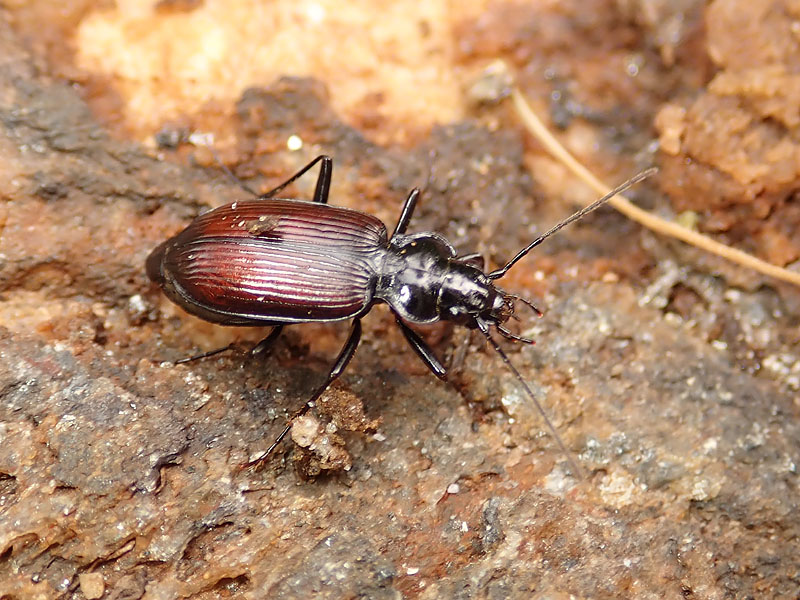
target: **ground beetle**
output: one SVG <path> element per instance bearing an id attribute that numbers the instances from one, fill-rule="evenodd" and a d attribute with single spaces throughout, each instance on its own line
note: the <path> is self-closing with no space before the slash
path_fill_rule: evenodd
<path id="1" fill-rule="evenodd" d="M 187 228 L 154 249 L 145 263 L 149 278 L 160 285 L 167 296 L 187 311 L 211 322 L 235 326 L 273 326 L 269 336 L 257 346 L 261 349 L 275 340 L 285 324 L 353 320 L 350 334 L 326 379 L 295 417 L 305 412 L 344 370 L 357 349 L 361 334 L 360 320 L 378 301 L 388 304 L 409 344 L 435 375 L 443 380 L 448 372 L 424 341 L 408 324 L 423 324 L 446 320 L 480 331 L 511 371 L 541 414 L 560 448 L 580 472 L 532 391 L 489 332 L 492 327 L 508 339 L 532 344 L 503 326 L 515 313 L 515 301 L 521 301 L 540 314 L 530 302 L 495 287 L 494 281 L 503 277 L 514 264 L 549 236 L 603 204 L 609 198 L 650 175 L 655 169 L 644 171 L 599 200 L 567 218 L 529 244 L 503 267 L 485 274 L 481 255 L 458 256 L 454 248 L 443 236 L 432 232 L 405 234 L 421 191 L 416 188 L 409 193 L 391 237 L 380 219 L 360 211 L 327 205 L 332 173 L 332 158 L 323 155 L 316 158 L 283 184 L 253 200 L 236 202 L 199 215 Z M 321 166 L 313 201 L 276 198 L 277 194 L 319 162 Z M 291 429 L 291 420 L 260 460 L 269 455 Z"/>

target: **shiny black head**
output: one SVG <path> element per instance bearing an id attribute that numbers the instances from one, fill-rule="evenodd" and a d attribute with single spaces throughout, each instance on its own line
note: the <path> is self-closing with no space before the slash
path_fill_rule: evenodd
<path id="1" fill-rule="evenodd" d="M 438 298 L 441 319 L 451 321 L 470 328 L 476 328 L 479 321 L 495 325 L 505 323 L 514 314 L 514 307 L 507 294 L 495 286 L 483 271 L 472 265 L 457 260 L 451 261 L 442 283 Z"/>

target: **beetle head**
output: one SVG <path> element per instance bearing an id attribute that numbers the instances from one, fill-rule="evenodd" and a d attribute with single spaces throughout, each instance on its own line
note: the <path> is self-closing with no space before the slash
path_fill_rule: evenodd
<path id="1" fill-rule="evenodd" d="M 495 287 L 485 274 L 478 267 L 455 260 L 449 264 L 442 280 L 437 303 L 440 318 L 471 328 L 476 328 L 478 319 L 493 324 L 506 322 L 514 313 L 513 303 L 507 300 L 508 296 L 501 290 Z"/>
<path id="2" fill-rule="evenodd" d="M 511 319 L 519 320 L 516 314 L 517 302 L 521 302 L 533 310 L 538 316 L 542 316 L 541 311 L 528 301 L 494 286 L 490 279 L 482 272 L 468 274 L 453 286 L 443 286 L 441 295 L 450 294 L 449 299 L 442 308 L 442 319 L 449 320 L 473 329 L 477 328 L 486 331 L 492 326 L 504 337 L 525 343 L 534 343 L 530 339 L 519 336 L 505 327 L 505 323 Z"/>

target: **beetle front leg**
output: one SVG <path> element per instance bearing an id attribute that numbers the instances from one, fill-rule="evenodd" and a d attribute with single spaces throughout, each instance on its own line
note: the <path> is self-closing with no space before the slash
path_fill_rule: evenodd
<path id="1" fill-rule="evenodd" d="M 420 336 L 401 320 L 396 317 L 396 321 L 412 348 L 433 373 L 435 375 L 442 380 L 446 380 L 447 374 L 447 370 L 436 357 L 433 352 Z"/>
<path id="2" fill-rule="evenodd" d="M 350 333 L 332 368 L 328 374 L 325 381 L 320 385 L 311 397 L 289 420 L 286 426 L 269 447 L 259 458 L 249 462 L 244 466 L 253 467 L 262 464 L 272 453 L 291 430 L 293 422 L 307 412 L 313 404 L 325 391 L 344 371 L 352 358 L 360 342 L 362 330 L 359 319 L 354 319 Z"/>

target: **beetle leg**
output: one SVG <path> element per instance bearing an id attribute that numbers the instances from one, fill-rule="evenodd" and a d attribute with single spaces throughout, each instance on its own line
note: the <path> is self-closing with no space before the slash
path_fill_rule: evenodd
<path id="1" fill-rule="evenodd" d="M 436 357 L 433 352 L 420 336 L 401 320 L 396 317 L 396 321 L 412 348 L 433 373 L 442 380 L 446 380 L 447 370 Z"/>
<path id="2" fill-rule="evenodd" d="M 320 155 L 313 160 L 286 181 L 269 191 L 259 196 L 259 199 L 265 199 L 274 197 L 281 191 L 301 177 L 318 162 L 322 162 L 318 178 L 314 196 L 314 202 L 326 204 L 331 181 L 333 164 L 330 156 L 324 155 Z"/>
<path id="3" fill-rule="evenodd" d="M 469 329 L 465 329 L 466 334 L 463 340 L 460 344 L 456 345 L 449 366 L 450 371 L 456 370 L 459 371 L 463 368 L 467 353 L 470 348 L 473 330 Z"/>
<path id="4" fill-rule="evenodd" d="M 254 346 L 249 353 L 251 356 L 255 356 L 263 352 L 271 346 L 279 336 L 283 328 L 283 325 L 275 325 L 269 335 Z"/>
<path id="5" fill-rule="evenodd" d="M 360 341 L 362 331 L 360 319 L 354 319 L 349 336 L 338 356 L 326 379 L 317 389 L 309 400 L 290 418 L 286 426 L 269 447 L 259 458 L 249 462 L 243 466 L 252 467 L 262 464 L 272 453 L 290 431 L 293 423 L 296 419 L 302 416 L 311 408 L 313 404 L 325 391 L 343 372 L 354 355 Z"/>
<path id="6" fill-rule="evenodd" d="M 360 319 L 356 317 L 353 321 L 350 333 L 325 382 L 317 390 L 307 403 L 307 405 L 316 401 L 335 379 L 341 375 L 354 355 L 360 341 L 362 331 Z"/>
<path id="7" fill-rule="evenodd" d="M 394 236 L 404 234 L 412 217 L 420 192 L 419 188 L 412 189 L 403 206 L 400 216 L 390 239 L 396 237 Z"/>
<path id="8" fill-rule="evenodd" d="M 257 197 L 259 194 L 233 173 L 228 166 L 224 163 L 212 144 L 205 144 L 205 146 L 211 153 L 218 166 L 228 178 L 234 182 L 241 188 L 253 196 Z"/>
<path id="9" fill-rule="evenodd" d="M 175 365 L 187 363 L 206 358 L 216 355 L 231 349 L 235 346 L 233 343 L 224 347 L 216 349 L 199 354 L 184 358 L 174 361 Z"/>
<path id="10" fill-rule="evenodd" d="M 249 352 L 252 357 L 264 351 L 275 341 L 282 331 L 283 325 L 275 325 L 269 335 L 253 347 Z M 234 342 L 229 345 L 199 354 L 177 360 L 173 364 L 183 364 L 210 357 L 232 349 L 236 346 Z"/>
<path id="11" fill-rule="evenodd" d="M 331 157 L 323 155 L 314 195 L 313 201 L 317 203 L 327 204 L 332 176 L 332 171 L 333 165 Z"/>

